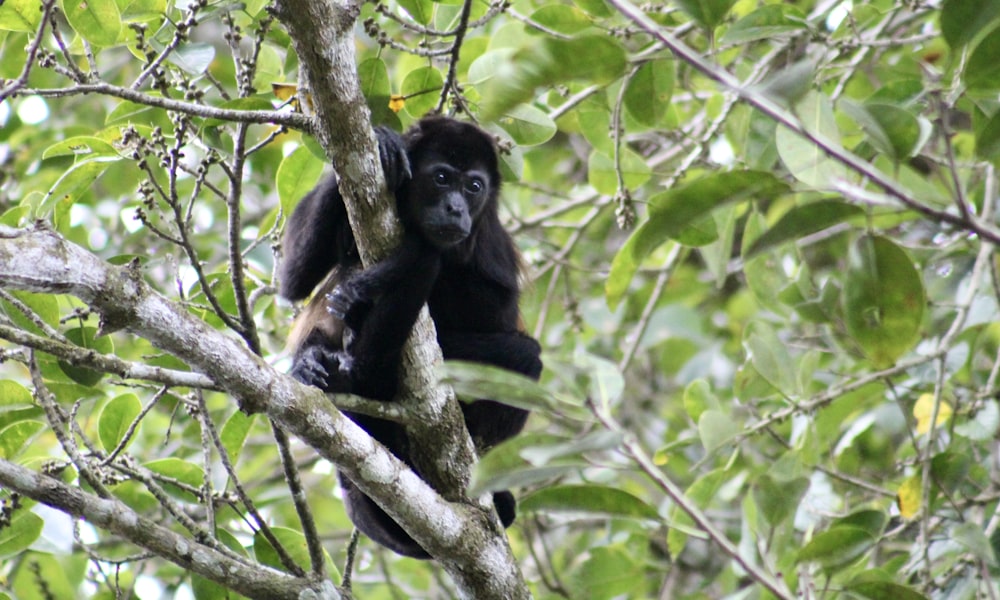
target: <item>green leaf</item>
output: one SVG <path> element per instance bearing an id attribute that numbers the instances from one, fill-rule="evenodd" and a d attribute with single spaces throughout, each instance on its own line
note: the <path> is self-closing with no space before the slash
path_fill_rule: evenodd
<path id="1" fill-rule="evenodd" d="M 497 124 L 504 129 L 519 146 L 529 146 L 536 145 L 546 142 L 554 136 L 557 130 L 556 124 L 543 111 L 528 105 L 517 105 L 497 120 Z"/>
<path id="2" fill-rule="evenodd" d="M 808 478 L 800 477 L 785 481 L 777 481 L 768 474 L 763 474 L 757 480 L 752 488 L 753 500 L 764 519 L 774 528 L 794 515 L 810 484 Z"/>
<path id="3" fill-rule="evenodd" d="M 246 441 L 251 427 L 255 419 L 255 415 L 248 415 L 240 411 L 236 411 L 230 417 L 223 426 L 220 432 L 220 438 L 223 446 L 232 464 L 236 464 Z"/>
<path id="4" fill-rule="evenodd" d="M 668 111 L 674 85 L 674 61 L 660 59 L 649 61 L 641 65 L 629 82 L 625 92 L 624 99 L 625 106 L 629 113 L 641 124 L 652 127 L 661 124 Z"/>
<path id="5" fill-rule="evenodd" d="M 98 156 L 97 157 L 76 163 L 62 175 L 50 189 L 40 210 L 44 212 L 53 210 L 58 202 L 65 201 L 74 202 L 91 188 L 92 184 L 120 157 Z"/>
<path id="6" fill-rule="evenodd" d="M 830 189 L 836 181 L 848 179 L 848 172 L 844 166 L 830 158 L 822 148 L 782 126 L 778 126 L 775 139 L 779 156 L 783 164 L 794 177 L 806 185 L 816 189 Z M 795 112 L 799 117 L 807 131 L 819 134 L 832 143 L 840 145 L 840 135 L 835 120 L 831 101 L 824 95 L 814 92 L 808 92 L 804 98 L 795 104 Z"/>
<path id="7" fill-rule="evenodd" d="M 984 441 L 993 438 L 1000 427 L 1000 410 L 996 401 L 987 401 L 979 411 L 966 421 L 958 425 L 954 429 L 955 433 L 971 440 L 976 441 Z"/>
<path id="8" fill-rule="evenodd" d="M 689 225 L 676 236 L 676 240 L 682 245 L 690 247 L 703 247 L 713 243 L 719 240 L 719 233 L 713 215 L 709 215 Z"/>
<path id="9" fill-rule="evenodd" d="M 951 48 L 957 49 L 972 41 L 978 33 L 993 25 L 1000 14 L 1000 0 L 945 0 L 941 3 L 940 12 L 940 27 L 942 35 Z"/>
<path id="10" fill-rule="evenodd" d="M 39 434 L 47 428 L 47 425 L 43 422 L 31 420 L 21 420 L 0 429 L 0 459 L 12 460 L 21 454 L 25 450 L 27 445 Z"/>
<path id="11" fill-rule="evenodd" d="M 553 409 L 555 404 L 551 394 L 537 382 L 527 377 L 506 369 L 478 363 L 447 360 L 437 369 L 441 381 L 452 386 L 457 394 L 464 399 L 488 398 L 508 405 L 530 410 L 539 409 L 548 411 Z"/>
<path id="12" fill-rule="evenodd" d="M 14 512 L 9 524 L 0 529 L 0 560 L 8 559 L 27 549 L 40 537 L 44 524 L 43 518 L 32 512 L 23 508 Z"/>
<path id="13" fill-rule="evenodd" d="M 610 156 L 594 150 L 590 155 L 588 163 L 588 182 L 600 193 L 606 195 L 614 195 L 618 190 L 618 177 L 614 159 Z M 633 189 L 642 185 L 650 178 L 651 170 L 644 159 L 639 155 L 623 145 L 620 150 L 619 159 L 622 178 L 626 188 Z"/>
<path id="14" fill-rule="evenodd" d="M 97 329 L 92 327 L 73 328 L 65 332 L 65 337 L 75 344 L 83 348 L 90 349 L 101 354 L 111 354 L 114 350 L 110 336 L 96 337 Z M 76 366 L 64 361 L 58 361 L 59 368 L 72 380 L 85 386 L 91 387 L 95 385 L 104 377 L 105 373 L 93 370 L 87 367 Z"/>
<path id="15" fill-rule="evenodd" d="M 739 434 L 740 428 L 738 422 L 733 419 L 731 415 L 718 410 L 711 409 L 703 412 L 698 419 L 698 430 L 701 441 L 706 450 L 711 451 L 721 447 Z"/>
<path id="16" fill-rule="evenodd" d="M 686 497 L 700 508 L 705 508 L 716 495 L 726 476 L 726 472 L 721 469 L 716 469 L 697 478 L 688 488 L 685 492 Z M 671 556 L 679 556 L 683 550 L 694 524 L 692 519 L 678 507 L 674 506 L 670 515 L 670 527 L 667 534 L 667 544 Z"/>
<path id="17" fill-rule="evenodd" d="M 63 9 L 68 22 L 74 30 L 89 42 L 98 46 L 112 46 L 117 42 L 122 26 L 119 10 L 115 0 L 62 0 Z"/>
<path id="18" fill-rule="evenodd" d="M 611 112 L 605 102 L 598 100 L 594 100 L 586 103 L 575 111 L 577 123 L 582 134 L 590 144 L 594 150 L 598 151 L 610 156 L 614 151 L 614 142 L 608 134 L 611 120 Z"/>
<path id="19" fill-rule="evenodd" d="M 742 45 L 753 41 L 773 39 L 785 35 L 797 34 L 807 28 L 807 20 L 801 10 L 794 6 L 783 4 L 771 4 L 757 9 L 743 17 L 727 29 L 719 41 L 720 45 Z"/>
<path id="20" fill-rule="evenodd" d="M 371 58 L 363 61 L 359 64 L 358 69 L 359 81 L 362 92 L 367 99 L 371 99 L 377 97 L 383 97 L 388 98 L 391 93 L 391 89 L 386 65 L 384 61 L 379 58 Z"/>
<path id="21" fill-rule="evenodd" d="M 709 383 L 704 379 L 698 379 L 688 384 L 684 391 L 683 399 L 685 410 L 690 418 L 696 422 L 705 411 L 710 410 L 720 410 L 720 405 L 719 400 L 712 391 Z"/>
<path id="22" fill-rule="evenodd" d="M 30 33 L 36 32 L 40 23 L 42 14 L 38 0 L 6 0 L 0 3 L 0 30 L 25 32 Z"/>
<path id="23" fill-rule="evenodd" d="M 764 81 L 754 87 L 766 96 L 785 107 L 789 107 L 802 100 L 813 88 L 816 79 L 817 65 L 812 59 L 803 59 L 769 75 Z"/>
<path id="24" fill-rule="evenodd" d="M 283 159 L 276 172 L 276 185 L 282 210 L 286 218 L 291 215 L 292 211 L 298 202 L 315 187 L 323 173 L 324 163 L 316 157 L 304 146 L 300 146 Z"/>
<path id="25" fill-rule="evenodd" d="M 928 600 L 926 596 L 908 587 L 888 581 L 867 581 L 847 586 L 847 591 L 862 596 L 871 600 Z"/>
<path id="26" fill-rule="evenodd" d="M 54 327 L 58 325 L 60 316 L 57 297 L 47 294 L 11 290 L 10 293 L 21 303 L 25 305 L 47 324 Z M 41 329 L 12 304 L 4 300 L 0 300 L 0 305 L 7 317 L 19 327 L 33 333 L 42 333 Z"/>
<path id="27" fill-rule="evenodd" d="M 877 369 L 889 367 L 918 341 L 926 302 L 923 283 L 919 273 L 906 253 L 888 238 L 865 235 L 850 248 L 848 269 L 843 295 L 844 315 L 848 332 Z"/>
<path id="28" fill-rule="evenodd" d="M 0 380 L 0 414 L 32 408 L 36 406 L 29 391 L 22 385 L 12 380 Z"/>
<path id="29" fill-rule="evenodd" d="M 482 81 L 480 116 L 482 120 L 490 121 L 507 112 L 513 107 L 530 99 L 538 87 L 548 87 L 574 80 L 597 84 L 607 84 L 621 77 L 627 66 L 625 51 L 618 41 L 603 35 L 585 35 L 569 39 L 557 39 L 549 37 L 533 41 L 533 45 L 499 55 L 479 57 L 470 68 L 470 81 Z"/>
<path id="30" fill-rule="evenodd" d="M 931 464 L 931 471 L 933 483 L 949 495 L 954 494 L 962 483 L 966 481 L 973 460 L 966 454 L 961 452 L 945 451 L 933 456 Z"/>
<path id="31" fill-rule="evenodd" d="M 590 452 L 597 452 L 616 449 L 620 447 L 624 438 L 624 434 L 606 430 L 598 430 L 591 433 L 565 441 L 551 441 L 545 444 L 520 447 L 519 456 L 534 466 L 542 466 L 559 459 L 570 458 L 577 459 Z"/>
<path id="32" fill-rule="evenodd" d="M 507 64 L 513 57 L 518 49 L 509 47 L 503 47 L 488 51 L 476 58 L 469 67 L 468 74 L 469 83 L 475 86 L 485 88 L 491 85 L 492 80 L 498 77 L 505 72 Z"/>
<path id="33" fill-rule="evenodd" d="M 788 192 L 790 187 L 770 173 L 758 171 L 733 171 L 712 174 L 651 198 L 648 220 L 638 227 L 618 252 L 613 260 L 605 290 L 608 304 L 613 307 L 620 301 L 640 264 L 661 245 L 669 239 L 678 237 L 689 226 L 723 204 L 759 197 L 770 199 Z"/>
<path id="34" fill-rule="evenodd" d="M 574 35 L 592 26 L 591 21 L 583 11 L 574 7 L 558 4 L 546 4 L 531 14 L 531 20 L 551 30 L 567 35 Z"/>
<path id="35" fill-rule="evenodd" d="M 164 16 L 166 12 L 166 0 L 130 0 L 125 7 L 120 1 L 119 6 L 123 21 L 128 22 L 139 22 L 156 20 Z"/>
<path id="36" fill-rule="evenodd" d="M 136 120 L 138 116 L 147 113 L 154 114 L 155 109 L 153 107 L 125 100 L 123 100 L 116 105 L 107 116 L 105 120 L 105 124 L 120 123 L 131 123 Z M 145 93 L 154 98 L 162 98 L 161 94 L 151 91 Z"/>
<path id="37" fill-rule="evenodd" d="M 952 528 L 950 538 L 966 547 L 970 551 L 979 559 L 993 567 L 998 563 L 992 547 L 981 526 L 968 520 L 967 522 L 959 524 Z"/>
<path id="38" fill-rule="evenodd" d="M 718 26 L 725 18 L 731 8 L 735 4 L 736 0 L 675 0 L 676 4 L 695 21 L 704 28 L 711 30 Z"/>
<path id="39" fill-rule="evenodd" d="M 841 104 L 845 112 L 861 125 L 873 146 L 879 151 L 898 162 L 915 155 L 930 136 L 930 124 L 900 107 L 890 104 L 871 103 L 862 106 L 846 101 Z"/>
<path id="40" fill-rule="evenodd" d="M 969 90 L 988 92 L 1000 88 L 1000 27 L 994 27 L 977 45 L 968 58 L 963 75 L 964 81 Z"/>
<path id="41" fill-rule="evenodd" d="M 526 512 L 565 513 L 611 518 L 660 519 L 656 510 L 635 496 L 622 490 L 600 485 L 562 485 L 543 488 L 523 498 L 519 503 L 519 509 Z"/>
<path id="42" fill-rule="evenodd" d="M 779 339 L 773 329 L 761 320 L 750 321 L 744 332 L 744 338 L 743 345 L 749 360 L 759 375 L 765 379 L 776 389 L 784 395 L 793 395 L 797 392 L 794 375 L 794 369 L 795 363 L 792 359 L 785 342 Z"/>
<path id="43" fill-rule="evenodd" d="M 433 67 L 421 67 L 409 72 L 403 81 L 401 87 L 401 93 L 406 97 L 405 109 L 408 114 L 415 117 L 420 117 L 432 110 L 436 107 L 444 81 L 441 71 Z"/>
<path id="44" fill-rule="evenodd" d="M 871 509 L 857 511 L 846 516 L 834 520 L 832 527 L 843 526 L 853 527 L 862 529 L 870 533 L 873 537 L 878 538 L 882 533 L 888 521 L 888 517 L 884 511 L 880 510 Z"/>
<path id="45" fill-rule="evenodd" d="M 510 439 L 497 445 L 482 456 L 474 468 L 470 481 L 468 492 L 470 496 L 477 496 L 487 492 L 500 490 L 537 483 L 576 472 L 591 465 L 581 459 L 572 456 L 568 462 L 542 466 L 534 466 L 521 455 L 528 449 L 539 448 L 541 452 L 547 447 L 563 444 L 566 440 L 543 434 L 525 434 Z"/>
<path id="46" fill-rule="evenodd" d="M 109 401 L 102 410 L 98 425 L 98 432 L 103 448 L 108 452 L 114 450 L 122 441 L 129 428 L 142 410 L 141 401 L 133 394 L 123 394 Z M 128 445 L 136 439 L 134 434 Z"/>
<path id="47" fill-rule="evenodd" d="M 199 465 L 177 458 L 166 458 L 150 462 L 145 465 L 149 470 L 186 485 L 200 490 L 204 483 L 204 471 Z M 162 486 L 169 493 L 186 501 L 193 501 L 197 500 L 189 492 L 175 485 L 166 483 Z"/>
<path id="48" fill-rule="evenodd" d="M 4 589 L 13 589 L 15 600 L 38 600 L 79 598 L 85 570 L 80 564 L 79 556 L 58 556 L 39 552 L 31 551 L 22 558 L 32 568 L 17 569 L 13 571 L 12 586 Z M 39 582 L 44 582 L 44 594 L 39 593 Z"/>
<path id="49" fill-rule="evenodd" d="M 59 156 L 118 156 L 118 152 L 112 144 L 105 140 L 92 136 L 75 136 L 54 144 L 45 149 L 42 154 L 42 160 Z"/>
<path id="50" fill-rule="evenodd" d="M 984 122 L 976 124 L 975 133 L 975 149 L 976 155 L 985 160 L 993 160 L 1000 157 L 1000 110 L 999 110 Z"/>
<path id="51" fill-rule="evenodd" d="M 178 46 L 176 50 L 168 55 L 168 61 L 169 61 L 190 75 L 200 75 L 206 72 L 215 58 L 215 47 L 208 43 L 186 43 Z"/>
<path id="52" fill-rule="evenodd" d="M 642 561 L 632 556 L 621 546 L 598 546 L 590 549 L 588 558 L 578 567 L 571 580 L 573 589 L 572 597 L 585 600 L 610 600 L 614 598 L 637 598 L 643 595 L 635 593 L 644 588 L 646 575 Z"/>
<path id="53" fill-rule="evenodd" d="M 580 388 L 584 396 L 604 407 L 610 406 L 621 397 L 625 387 L 624 376 L 617 364 L 594 354 L 580 352 L 574 358 L 574 365 L 578 370 L 576 374 L 576 383 L 580 384 Z M 563 401 L 564 406 L 572 402 L 571 406 L 579 406 L 579 400 L 575 396 L 569 401 Z"/>
<path id="54" fill-rule="evenodd" d="M 310 564 L 308 548 L 304 535 L 298 531 L 283 527 L 276 527 L 272 526 L 271 530 L 278 541 L 297 565 L 303 568 Z M 254 536 L 253 552 L 258 561 L 281 571 L 286 571 L 275 549 L 261 533 L 257 532 Z"/>
<path id="55" fill-rule="evenodd" d="M 747 129 L 743 155 L 747 163 L 747 168 L 762 171 L 772 171 L 779 158 L 777 150 L 776 139 L 777 124 L 773 119 L 754 109 L 750 114 Z"/>
<path id="56" fill-rule="evenodd" d="M 743 272 L 747 285 L 754 296 L 763 306 L 779 314 L 785 314 L 784 306 L 778 301 L 782 291 L 788 284 L 788 280 L 780 266 L 781 257 L 775 252 L 761 252 L 755 256 L 744 259 Z M 742 250 L 744 254 L 751 243 L 762 235 L 765 226 L 764 217 L 754 208 L 747 217 L 743 233 Z"/>
<path id="57" fill-rule="evenodd" d="M 603 0 L 574 0 L 574 3 L 582 10 L 594 17 L 608 17 L 615 14 L 609 5 Z"/>
<path id="58" fill-rule="evenodd" d="M 864 216 L 864 210 L 860 207 L 837 200 L 825 199 L 794 207 L 784 214 L 776 223 L 750 244 L 743 256 L 745 260 L 759 253 L 786 242 L 799 239 L 841 223 L 855 217 Z"/>
<path id="59" fill-rule="evenodd" d="M 398 114 L 390 108 L 391 96 L 391 89 L 387 67 L 384 61 L 379 58 L 371 58 L 363 61 L 358 67 L 359 82 L 371 114 L 372 124 L 385 125 L 397 130 L 401 128 Z M 318 155 L 323 156 L 322 152 Z"/>
<path id="60" fill-rule="evenodd" d="M 397 0 L 398 5 L 407 11 L 409 16 L 419 23 L 425 25 L 429 24 L 434 14 L 434 3 L 430 0 Z"/>
<path id="61" fill-rule="evenodd" d="M 476 496 L 484 493 L 522 487 L 535 486 L 573 475 L 591 466 L 584 463 L 578 464 L 559 464 L 540 467 L 524 467 L 502 471 L 488 472 L 478 465 L 473 473 L 468 490 L 469 495 Z"/>
<path id="62" fill-rule="evenodd" d="M 198 600 L 240 600 L 245 597 L 239 595 L 235 595 L 222 585 L 208 579 L 196 573 L 192 573 L 191 578 L 191 590 L 194 596 Z"/>
<path id="63" fill-rule="evenodd" d="M 796 562 L 818 562 L 828 572 L 835 572 L 847 566 L 861 557 L 874 547 L 875 539 L 869 532 L 861 528 L 846 526 L 840 526 L 818 533 L 797 554 Z"/>

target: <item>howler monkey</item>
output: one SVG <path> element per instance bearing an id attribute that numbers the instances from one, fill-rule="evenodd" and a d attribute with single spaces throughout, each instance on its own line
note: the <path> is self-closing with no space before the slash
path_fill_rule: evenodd
<path id="1" fill-rule="evenodd" d="M 352 393 L 380 401 L 391 401 L 397 392 L 402 348 L 423 305 L 427 303 L 444 357 L 494 365 L 538 379 L 542 368 L 539 343 L 519 330 L 519 256 L 510 236 L 503 228 L 496 213 L 500 182 L 497 154 L 492 137 L 474 125 L 441 116 L 424 117 L 402 136 L 382 127 L 376 130 L 387 183 L 394 190 L 404 234 L 399 248 L 385 260 L 363 271 L 336 178 L 326 179 L 302 199 L 288 221 L 283 243 L 284 259 L 280 266 L 281 295 L 293 300 L 304 299 L 325 276 L 326 281 L 298 321 L 291 340 L 295 352 L 291 374 L 303 382 L 331 392 Z M 423 558 L 430 556 L 402 528 L 346 477 L 340 476 L 347 511 L 356 527 L 375 541 L 402 555 Z M 516 435 L 526 423 L 527 411 L 482 399 L 462 405 L 466 426 L 479 451 Z M 346 414 L 403 461 L 413 467 L 406 431 L 402 425 L 359 414 Z M 511 525 L 515 516 L 515 501 L 509 490 L 494 493 L 494 503 L 504 527 Z"/>

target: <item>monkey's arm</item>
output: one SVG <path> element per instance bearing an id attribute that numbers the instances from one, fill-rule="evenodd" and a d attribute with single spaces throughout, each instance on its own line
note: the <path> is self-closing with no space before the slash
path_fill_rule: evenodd
<path id="1" fill-rule="evenodd" d="M 279 272 L 281 296 L 293 300 L 306 298 L 313 289 L 336 265 L 347 266 L 359 263 L 356 246 L 336 176 L 331 174 L 299 202 L 289 219 L 285 229 L 283 248 L 284 255 Z M 410 175 L 410 166 L 403 140 L 396 132 L 384 127 L 378 127 L 375 131 L 378 138 L 381 162 L 389 189 L 394 192 Z"/>
<path id="2" fill-rule="evenodd" d="M 370 398 L 389 401 L 394 397 L 398 386 L 398 370 L 402 349 L 418 316 L 432 289 L 440 271 L 441 259 L 439 252 L 415 235 L 407 233 L 399 248 L 387 259 L 341 283 L 328 298 L 329 310 L 344 323 L 353 334 L 347 350 L 347 361 L 353 392 Z"/>

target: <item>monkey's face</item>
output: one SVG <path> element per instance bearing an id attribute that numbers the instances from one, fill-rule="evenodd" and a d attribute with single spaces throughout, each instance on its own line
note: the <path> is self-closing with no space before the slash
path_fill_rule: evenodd
<path id="1" fill-rule="evenodd" d="M 400 192 L 400 209 L 411 226 L 415 226 L 426 240 L 440 249 L 448 249 L 467 239 L 473 230 L 477 220 L 494 193 L 490 183 L 489 172 L 478 164 L 464 164 L 460 161 L 450 161 L 437 156 L 430 156 L 418 163 L 411 179 Z"/>

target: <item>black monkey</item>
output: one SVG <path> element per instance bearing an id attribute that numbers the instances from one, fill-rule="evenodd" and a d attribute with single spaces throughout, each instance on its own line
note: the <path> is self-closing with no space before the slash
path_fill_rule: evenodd
<path id="1" fill-rule="evenodd" d="M 291 375 L 328 392 L 347 392 L 382 401 L 392 401 L 398 389 L 401 351 L 422 306 L 427 302 L 444 357 L 494 365 L 538 379 L 542 368 L 539 343 L 520 330 L 518 309 L 520 258 L 511 238 L 503 228 L 496 213 L 500 181 L 497 155 L 492 137 L 474 125 L 441 116 L 424 117 L 402 136 L 383 128 L 377 128 L 382 163 L 390 189 L 394 189 L 404 233 L 401 245 L 389 258 L 363 271 L 336 178 L 329 177 L 303 198 L 288 221 L 284 238 L 284 259 L 280 266 L 281 295 L 296 301 L 305 297 L 326 276 L 326 281 L 298 321 L 290 342 L 295 351 Z M 353 483 L 341 475 L 347 512 L 357 528 L 374 540 L 402 555 L 428 559 L 429 554 Z M 466 426 L 480 452 L 517 434 L 524 426 L 528 412 L 488 400 L 462 404 Z M 407 436 L 402 425 L 350 412 L 348 416 L 412 468 Z M 515 516 L 515 501 L 509 490 L 494 493 L 494 503 L 504 527 L 511 525 Z"/>

